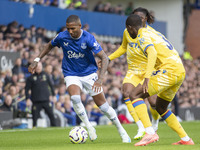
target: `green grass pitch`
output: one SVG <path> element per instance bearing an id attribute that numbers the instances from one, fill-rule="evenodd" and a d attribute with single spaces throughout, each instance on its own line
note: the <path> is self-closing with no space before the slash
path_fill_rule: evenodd
<path id="1" fill-rule="evenodd" d="M 165 123 L 161 122 L 159 123 L 159 127 L 158 134 L 160 138 L 158 142 L 150 144 L 146 146 L 140 147 L 135 147 L 134 145 L 137 141 L 133 139 L 137 129 L 135 124 L 123 125 L 132 139 L 131 143 L 125 144 L 127 143 L 122 143 L 116 129 L 113 125 L 101 126 L 96 126 L 98 137 L 96 141 L 92 142 L 88 139 L 85 144 L 72 144 L 68 137 L 69 132 L 72 127 L 62 128 L 42 128 L 23 130 L 4 130 L 0 131 L 0 150 L 200 150 L 200 124 L 199 120 L 194 122 L 181 122 L 184 128 L 188 134 L 192 138 L 196 145 L 189 146 L 185 145 L 171 145 L 171 143 L 176 142 L 180 139 L 179 138 L 176 133 L 171 130 Z"/>

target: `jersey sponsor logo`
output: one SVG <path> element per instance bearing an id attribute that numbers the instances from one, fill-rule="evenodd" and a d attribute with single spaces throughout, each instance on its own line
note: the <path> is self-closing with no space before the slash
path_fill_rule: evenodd
<path id="1" fill-rule="evenodd" d="M 81 47 L 82 49 L 86 49 L 87 47 L 86 43 L 81 43 Z"/>
<path id="2" fill-rule="evenodd" d="M 145 39 L 144 38 L 140 38 L 142 39 L 139 39 L 140 45 L 142 45 L 144 43 Z"/>
<path id="3" fill-rule="evenodd" d="M 63 42 L 63 44 L 67 47 L 69 43 L 67 42 L 68 43 Z"/>
<path id="4" fill-rule="evenodd" d="M 132 47 L 139 48 L 138 43 L 135 43 L 131 42 L 129 43 L 128 43 L 130 47 Z"/>
<path id="5" fill-rule="evenodd" d="M 98 42 L 96 40 L 93 44 L 93 46 L 94 46 L 96 50 L 98 50 L 100 46 Z"/>
<path id="6" fill-rule="evenodd" d="M 82 58 L 86 55 L 79 52 L 80 53 L 78 53 L 71 51 L 66 52 L 68 53 L 68 58 L 76 58 L 74 59 Z"/>

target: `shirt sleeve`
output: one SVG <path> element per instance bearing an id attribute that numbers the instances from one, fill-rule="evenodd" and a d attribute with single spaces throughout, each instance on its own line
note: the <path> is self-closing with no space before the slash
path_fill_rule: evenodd
<path id="1" fill-rule="evenodd" d="M 59 39 L 59 34 L 57 34 L 54 39 L 51 40 L 51 42 L 52 46 L 56 46 L 60 48 Z"/>
<path id="2" fill-rule="evenodd" d="M 145 53 L 146 53 L 148 61 L 147 64 L 146 72 L 144 77 L 146 78 L 150 78 L 150 77 L 152 73 L 153 72 L 157 57 L 157 52 L 154 47 L 153 43 L 150 37 L 150 33 L 146 30 L 144 29 L 141 29 L 139 30 L 138 39 L 139 42 L 138 43 L 140 47 L 144 52 Z"/>
<path id="3" fill-rule="evenodd" d="M 126 53 L 127 49 L 127 41 L 125 33 L 125 32 L 124 30 L 122 44 L 121 45 L 115 52 L 108 56 L 110 60 L 113 60 L 119 57 L 125 53 Z"/>
<path id="4" fill-rule="evenodd" d="M 89 39 L 88 37 L 88 46 L 93 52 L 95 54 L 99 53 L 102 49 L 102 48 L 98 42 L 96 40 L 92 34 Z"/>
<path id="5" fill-rule="evenodd" d="M 157 52 L 153 46 L 150 46 L 147 50 L 147 58 L 148 60 L 147 65 L 146 72 L 144 77 L 146 78 L 150 78 L 152 73 L 154 69 L 154 67 L 156 63 L 157 56 Z"/>
<path id="6" fill-rule="evenodd" d="M 150 46 L 154 46 L 152 40 L 151 40 L 149 32 L 148 32 L 145 30 L 142 31 L 142 33 L 141 33 L 141 29 L 139 30 L 138 39 L 139 43 L 138 43 L 140 47 L 141 49 L 142 47 L 142 50 L 146 53 L 147 48 Z"/>

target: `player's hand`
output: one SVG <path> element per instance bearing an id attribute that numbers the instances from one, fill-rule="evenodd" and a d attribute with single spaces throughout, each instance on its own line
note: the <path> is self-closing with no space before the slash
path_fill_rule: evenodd
<path id="1" fill-rule="evenodd" d="M 98 68 L 100 69 L 102 64 L 102 61 L 100 59 L 97 63 Z"/>
<path id="2" fill-rule="evenodd" d="M 29 72 L 33 74 L 35 73 L 35 70 L 37 66 L 38 62 L 34 61 L 29 65 L 28 70 Z"/>
<path id="3" fill-rule="evenodd" d="M 142 84 L 143 93 L 147 93 L 148 92 L 148 88 L 149 78 L 145 78 L 143 85 Z"/>
<path id="4" fill-rule="evenodd" d="M 102 84 L 101 80 L 97 79 L 99 80 L 95 81 L 93 87 L 92 85 L 92 89 L 95 93 L 96 91 L 97 93 L 101 91 L 102 85 Z"/>

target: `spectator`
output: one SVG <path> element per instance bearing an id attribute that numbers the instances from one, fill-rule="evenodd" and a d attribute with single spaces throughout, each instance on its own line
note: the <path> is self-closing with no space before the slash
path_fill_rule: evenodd
<path id="1" fill-rule="evenodd" d="M 89 24 L 85 23 L 87 24 L 84 24 L 82 29 L 88 32 L 89 32 L 89 28 L 90 28 Z"/>
<path id="2" fill-rule="evenodd" d="M 3 104 L 4 100 L 3 92 L 1 86 L 0 88 L 0 106 Z M 3 81 L 0 81 L 0 85 L 1 83 Z"/>
<path id="3" fill-rule="evenodd" d="M 15 62 L 15 64 L 12 70 L 12 73 L 18 75 L 18 74 L 23 72 L 22 63 L 22 62 L 21 58 L 17 58 Z"/>
<path id="4" fill-rule="evenodd" d="M 133 6 L 133 2 L 129 2 L 125 10 L 125 15 L 127 15 L 127 16 L 131 14 L 133 11 L 134 7 Z"/>
<path id="5" fill-rule="evenodd" d="M 13 110 L 12 105 L 12 99 L 11 95 L 6 95 L 4 102 L 2 106 L 0 106 L 0 112 L 3 111 L 12 111 Z"/>
<path id="6" fill-rule="evenodd" d="M 94 11 L 99 12 L 103 12 L 104 5 L 101 0 L 100 1 L 99 0 L 95 6 Z"/>

